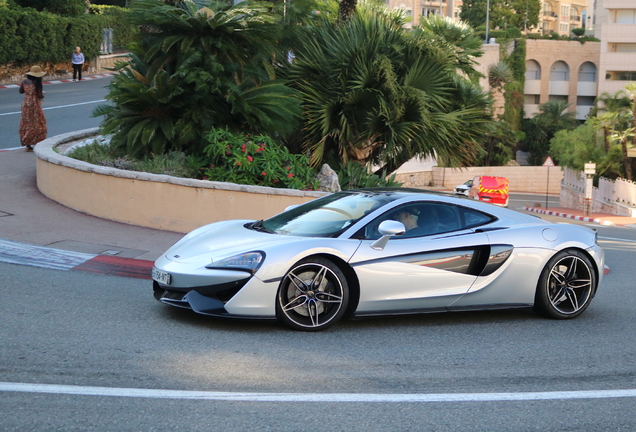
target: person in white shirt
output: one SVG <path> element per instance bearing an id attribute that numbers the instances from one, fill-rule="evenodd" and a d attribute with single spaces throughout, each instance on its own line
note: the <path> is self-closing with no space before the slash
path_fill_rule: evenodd
<path id="1" fill-rule="evenodd" d="M 81 53 L 81 47 L 77 46 L 72 56 L 73 76 L 73 81 L 82 81 L 82 71 L 83 65 L 85 61 L 83 53 Z"/>

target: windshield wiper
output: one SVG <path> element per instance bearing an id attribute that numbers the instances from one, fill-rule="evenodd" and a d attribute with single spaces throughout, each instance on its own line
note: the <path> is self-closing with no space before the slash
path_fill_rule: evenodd
<path id="1" fill-rule="evenodd" d="M 247 227 L 256 231 L 268 233 L 273 233 L 275 232 L 263 226 L 263 220 L 259 220 L 251 224 L 251 225 Z"/>

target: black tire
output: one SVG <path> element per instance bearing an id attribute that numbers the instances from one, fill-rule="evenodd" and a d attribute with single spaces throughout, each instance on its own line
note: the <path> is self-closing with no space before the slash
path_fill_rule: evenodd
<path id="1" fill-rule="evenodd" d="M 276 297 L 276 309 L 277 317 L 285 324 L 293 329 L 305 331 L 319 331 L 327 328 L 339 321 L 346 312 L 349 299 L 349 290 L 346 278 L 342 271 L 332 262 L 324 258 L 316 257 L 301 261 L 293 266 L 282 280 Z"/>
<path id="2" fill-rule="evenodd" d="M 537 288 L 534 308 L 537 313 L 550 318 L 559 319 L 571 319 L 577 317 L 587 309 L 595 293 L 597 281 L 593 263 L 583 252 L 576 250 L 566 250 L 558 253 L 549 260 L 541 274 Z"/>

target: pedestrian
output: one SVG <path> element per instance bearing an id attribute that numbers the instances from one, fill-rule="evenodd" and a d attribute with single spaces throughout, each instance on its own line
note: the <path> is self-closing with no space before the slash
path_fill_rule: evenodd
<path id="1" fill-rule="evenodd" d="M 33 65 L 20 86 L 19 93 L 25 95 L 21 110 L 22 112 L 19 128 L 19 133 L 21 145 L 24 146 L 26 151 L 33 151 L 33 147 L 39 142 L 45 139 L 47 135 L 47 127 L 46 120 L 41 106 L 44 96 L 42 78 L 46 73 L 39 65 Z"/>
<path id="2" fill-rule="evenodd" d="M 72 56 L 73 77 L 73 81 L 82 81 L 82 70 L 85 59 L 83 53 L 81 53 L 81 47 L 77 46 Z"/>

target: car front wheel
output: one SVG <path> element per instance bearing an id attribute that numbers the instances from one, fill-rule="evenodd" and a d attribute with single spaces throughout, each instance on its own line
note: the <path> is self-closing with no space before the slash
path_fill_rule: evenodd
<path id="1" fill-rule="evenodd" d="M 596 289 L 596 275 L 593 269 L 593 265 L 588 257 L 580 251 L 572 250 L 565 250 L 552 257 L 541 274 L 535 297 L 535 310 L 542 315 L 557 319 L 569 319 L 580 315 L 589 305 Z"/>
<path id="2" fill-rule="evenodd" d="M 349 291 L 347 281 L 341 270 L 332 262 L 324 258 L 316 257 L 298 262 L 285 276 L 282 281 L 277 294 L 276 307 L 277 315 L 282 322 L 294 329 L 308 331 L 317 331 L 325 329 L 337 322 L 345 313 L 349 299 Z"/>

